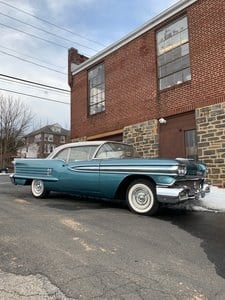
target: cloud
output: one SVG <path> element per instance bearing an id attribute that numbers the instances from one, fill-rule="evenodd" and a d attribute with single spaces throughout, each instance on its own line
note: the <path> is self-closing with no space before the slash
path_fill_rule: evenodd
<path id="1" fill-rule="evenodd" d="M 9 1 L 3 0 L 7 3 L 16 7 L 16 10 L 11 7 L 0 3 L 0 12 L 27 23 L 33 26 L 38 27 L 57 35 L 70 40 L 68 41 L 55 37 L 32 27 L 18 22 L 0 14 L 0 22 L 8 26 L 12 26 L 17 29 L 15 30 L 0 25 L 1 34 L 0 57 L 1 73 L 65 89 L 69 89 L 67 82 L 67 76 L 53 71 L 49 68 L 62 72 L 67 73 L 67 48 L 72 47 L 77 48 L 80 53 L 91 56 L 105 47 L 101 44 L 107 45 L 106 46 L 116 41 L 143 24 L 157 14 L 170 5 L 175 3 L 175 0 L 164 0 L 160 1 L 156 0 L 106 0 L 62 0 L 58 1 L 52 0 L 41 0 L 37 1 L 23 0 L 13 0 Z M 69 105 L 62 104 L 35 99 L 28 96 L 19 96 L 11 93 L 15 98 L 19 97 L 28 104 L 37 115 L 37 119 L 43 121 L 43 123 L 59 123 L 64 126 L 70 127 L 70 109 Z M 71 97 L 67 94 L 38 88 L 33 86 L 17 84 L 0 77 L 0 87 L 7 89 L 61 101 L 69 102 Z M 65 47 L 65 48 L 51 44 L 36 38 L 30 35 L 35 35 L 39 37 L 59 44 Z M 58 28 L 28 15 L 32 14 L 49 22 L 56 24 Z M 72 34 L 59 28 L 63 27 L 73 32 Z M 25 34 L 16 30 L 26 31 L 29 35 Z M 24 14 L 21 10 L 28 11 L 29 14 Z M 49 69 L 43 68 L 36 64 L 43 65 Z M 29 59 L 33 64 L 24 61 Z M 20 59 L 16 58 L 17 55 Z"/>

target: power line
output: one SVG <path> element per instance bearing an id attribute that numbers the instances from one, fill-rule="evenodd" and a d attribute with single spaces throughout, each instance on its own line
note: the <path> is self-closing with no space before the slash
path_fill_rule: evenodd
<path id="1" fill-rule="evenodd" d="M 42 84 L 37 82 L 31 81 L 16 77 L 3 74 L 0 73 L 0 77 L 3 77 L 19 81 L 24 83 L 28 83 L 34 85 L 36 85 L 42 87 L 51 89 L 56 90 L 63 92 L 70 93 L 70 92 L 71 91 L 67 90 L 53 86 L 49 85 Z"/>
<path id="2" fill-rule="evenodd" d="M 58 100 L 56 100 L 48 98 L 37 96 L 33 95 L 20 92 L 7 89 L 0 88 L 1 91 L 4 91 L 13 93 L 25 96 L 29 96 L 30 97 L 39 99 L 51 102 L 59 103 L 69 105 L 70 103 Z"/>
<path id="3" fill-rule="evenodd" d="M 24 59 L 15 55 L 11 54 L 10 54 L 7 52 L 0 50 L 0 53 L 2 53 L 9 56 L 16 58 L 22 61 L 27 62 L 40 67 L 43 68 L 47 69 L 51 71 L 53 71 L 64 75 L 68 75 L 66 73 L 50 68 L 37 63 L 31 61 L 26 59 Z"/>
<path id="4" fill-rule="evenodd" d="M 46 88 L 39 86 L 32 85 L 28 83 L 19 82 L 15 80 L 11 79 L 4 78 L 0 78 L 0 81 L 4 81 L 3 82 L 10 85 L 11 88 L 13 82 L 13 86 L 14 88 L 15 84 L 19 84 L 24 86 L 28 88 L 32 88 L 32 92 L 33 91 L 35 87 L 35 89 L 39 89 L 43 91 L 43 92 L 47 92 L 48 93 L 49 91 L 55 93 L 60 93 L 58 94 L 65 93 L 65 92 L 58 91 L 56 90 L 57 91 L 47 88 Z M 65 97 L 65 94 L 64 95 Z"/>
<path id="5" fill-rule="evenodd" d="M 13 49 L 0 45 L 1 48 L 11 51 L 24 56 L 27 57 L 34 59 L 45 64 L 53 66 L 59 68 L 63 69 L 65 67 L 57 65 L 56 65 L 43 60 L 40 60 L 39 58 L 32 56 L 29 55 L 25 53 L 23 53 L 19 51 L 17 51 Z"/>
<path id="6" fill-rule="evenodd" d="M 44 38 L 42 38 L 33 34 L 25 32 L 25 31 L 18 29 L 12 26 L 1 23 L 0 24 L 0 25 L 11 29 L 22 33 L 27 35 L 38 39 L 44 41 L 48 43 L 53 44 L 59 47 L 66 49 L 68 49 L 68 47 L 66 47 L 53 41 L 48 40 Z"/>
<path id="7" fill-rule="evenodd" d="M 102 46 L 105 47 L 105 45 L 96 41 L 87 38 L 79 34 L 69 30 L 66 28 L 55 24 L 51 22 L 41 18 L 35 15 L 24 10 L 20 9 L 19 8 L 9 4 L 3 1 L 0 1 L 2 4 L 12 8 L 23 13 L 33 17 L 45 23 L 50 25 L 67 32 L 72 34 L 76 36 L 78 36 L 86 40 Z"/>
<path id="8" fill-rule="evenodd" d="M 53 36 L 70 42 L 78 45 L 79 46 L 86 48 L 90 50 L 92 50 L 96 52 L 99 50 L 95 49 L 94 49 L 79 43 L 58 35 L 48 31 L 36 26 L 30 24 L 26 22 L 22 21 L 18 19 L 8 15 L 0 12 L 0 15 L 2 15 L 16 21 L 29 26 L 33 28 L 41 31 L 48 34 Z"/>

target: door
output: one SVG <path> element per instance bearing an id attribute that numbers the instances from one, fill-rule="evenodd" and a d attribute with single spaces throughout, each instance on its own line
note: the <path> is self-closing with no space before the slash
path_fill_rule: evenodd
<path id="1" fill-rule="evenodd" d="M 196 133 L 195 112 L 188 112 L 190 113 L 181 114 L 166 118 L 166 123 L 160 125 L 160 157 L 169 158 L 174 158 L 179 157 L 197 159 L 197 148 Z"/>

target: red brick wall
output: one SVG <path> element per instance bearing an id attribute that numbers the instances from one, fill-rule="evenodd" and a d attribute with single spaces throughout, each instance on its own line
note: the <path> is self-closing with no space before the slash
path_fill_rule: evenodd
<path id="1" fill-rule="evenodd" d="M 199 0 L 186 10 L 189 22 L 189 34 L 192 80 L 180 85 L 161 92 L 157 92 L 157 74 L 155 38 L 155 30 L 152 30 L 119 49 L 105 58 L 106 100 L 106 111 L 96 115 L 88 117 L 87 113 L 88 109 L 87 104 L 87 71 L 82 71 L 74 77 L 72 92 L 71 121 L 71 134 L 73 139 L 78 137 L 95 135 L 99 133 L 117 130 L 129 125 L 161 117 L 165 117 L 171 115 L 192 110 L 196 108 L 220 102 L 225 101 L 225 5 L 221 5 L 221 0 Z"/>
<path id="2" fill-rule="evenodd" d="M 221 0 L 199 0 L 195 4 L 188 8 L 187 12 L 189 23 L 189 36 L 192 80 L 181 86 L 178 86 L 167 91 L 163 92 L 159 95 L 159 101 L 160 113 L 164 116 L 171 115 L 182 112 L 216 103 L 225 101 L 225 28 L 225 5 L 221 5 Z"/>

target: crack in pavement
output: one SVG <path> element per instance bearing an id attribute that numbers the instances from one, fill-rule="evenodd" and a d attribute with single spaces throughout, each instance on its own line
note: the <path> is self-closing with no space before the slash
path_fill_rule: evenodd
<path id="1" fill-rule="evenodd" d="M 33 299 L 53 300 L 66 300 L 73 299 L 67 297 L 61 292 L 59 288 L 54 285 L 44 276 L 39 274 L 35 275 L 30 275 L 26 276 L 20 275 L 16 275 L 11 273 L 7 273 L 0 270 L 0 299 L 3 300 L 20 300 L 18 299 L 24 300 L 29 299 L 29 300 Z"/>

